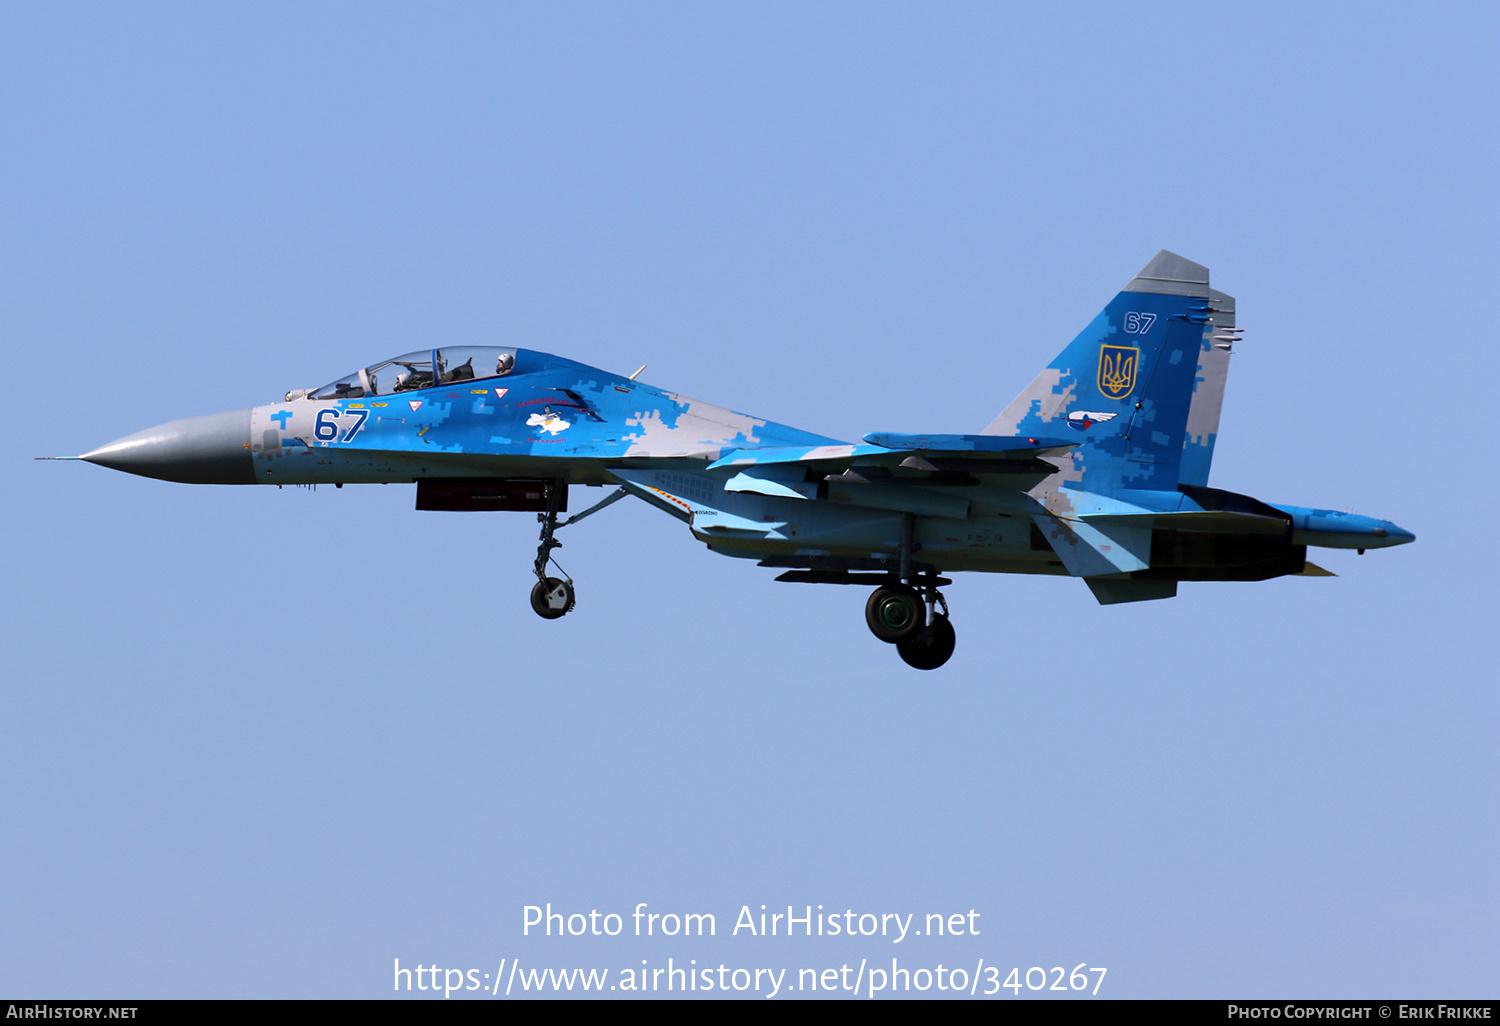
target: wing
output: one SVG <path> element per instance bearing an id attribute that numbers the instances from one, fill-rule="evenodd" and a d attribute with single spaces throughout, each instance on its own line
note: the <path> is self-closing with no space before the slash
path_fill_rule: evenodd
<path id="1" fill-rule="evenodd" d="M 1049 463 L 1040 468 L 1041 457 L 1064 455 L 1079 443 L 1054 438 L 963 435 L 900 435 L 874 432 L 864 437 L 863 443 L 797 447 L 736 448 L 709 465 L 708 470 L 805 464 L 825 471 L 882 468 L 893 470 L 897 468 L 924 474 L 950 472 L 975 473 L 1054 473 L 1057 468 Z"/>

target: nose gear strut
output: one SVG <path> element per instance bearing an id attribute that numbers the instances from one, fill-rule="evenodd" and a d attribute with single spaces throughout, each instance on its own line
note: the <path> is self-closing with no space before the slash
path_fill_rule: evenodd
<path id="1" fill-rule="evenodd" d="M 620 488 L 595 505 L 559 523 L 557 516 L 566 499 L 567 483 L 563 481 L 552 481 L 547 484 L 548 511 L 537 515 L 542 528 L 534 569 L 537 580 L 531 591 L 530 599 L 533 610 L 544 619 L 558 619 L 570 611 L 576 606 L 576 594 L 571 577 L 551 556 L 552 550 L 563 545 L 553 537 L 558 529 L 577 522 L 625 497 L 628 493 L 626 488 Z M 548 576 L 547 571 L 549 563 L 561 574 L 561 578 Z"/>

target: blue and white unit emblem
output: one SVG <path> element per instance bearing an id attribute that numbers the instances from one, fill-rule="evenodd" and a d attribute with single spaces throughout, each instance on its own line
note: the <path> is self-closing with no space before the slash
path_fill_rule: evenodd
<path id="1" fill-rule="evenodd" d="M 1079 431 L 1086 431 L 1098 424 L 1106 423 L 1119 415 L 1113 412 L 1081 411 L 1074 411 L 1067 414 L 1067 422 L 1069 427 Z"/>

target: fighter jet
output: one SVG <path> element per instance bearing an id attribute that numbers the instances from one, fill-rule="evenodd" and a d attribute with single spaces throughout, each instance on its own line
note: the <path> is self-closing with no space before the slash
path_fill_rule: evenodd
<path id="1" fill-rule="evenodd" d="M 681 520 L 709 550 L 781 571 L 776 581 L 867 586 L 866 625 L 910 666 L 929 671 L 947 662 L 956 638 L 942 588 L 964 570 L 1080 577 L 1101 604 L 1169 598 L 1183 581 L 1257 581 L 1287 575 L 1327 576 L 1306 558 L 1308 545 L 1363 550 L 1409 543 L 1415 536 L 1387 520 L 1270 502 L 1207 486 L 1228 365 L 1239 336 L 1233 298 L 1210 287 L 1208 269 L 1164 250 L 985 428 L 972 434 L 874 432 L 854 444 L 690 399 L 623 376 L 543 352 L 509 347 L 435 346 L 369 365 L 320 388 L 289 391 L 282 402 L 172 422 L 119 439 L 74 459 L 153 478 L 189 483 L 277 485 L 415 483 L 418 511 L 535 511 L 541 524 L 530 605 L 544 619 L 560 618 L 576 606 L 575 582 L 553 560 L 557 531 L 631 495 Z M 565 520 L 571 485 L 614 486 L 604 500 Z"/>

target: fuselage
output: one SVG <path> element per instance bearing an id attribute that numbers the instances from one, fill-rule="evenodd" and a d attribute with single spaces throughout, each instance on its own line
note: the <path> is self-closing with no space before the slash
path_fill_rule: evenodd
<path id="1" fill-rule="evenodd" d="M 119 440 L 84 456 L 92 462 L 142 475 L 196 483 L 292 485 L 419 482 L 446 478 L 543 479 L 581 485 L 618 484 L 688 524 L 696 537 L 718 553 L 799 567 L 880 568 L 896 558 L 908 517 L 921 564 L 938 570 L 1068 574 L 1062 562 L 1032 524 L 1045 501 L 1041 476 L 961 474 L 948 483 L 898 468 L 873 481 L 823 473 L 871 446 L 860 446 L 681 396 L 564 358 L 527 349 L 470 348 L 424 351 L 359 372 L 321 389 L 289 393 L 286 401 L 166 424 Z M 1385 521 L 1283 506 L 1296 527 L 1289 544 L 1363 548 L 1397 544 L 1411 536 Z M 766 449 L 805 451 L 803 462 L 775 482 L 712 465 L 729 453 Z M 449 366 L 458 355 L 469 356 L 458 375 Z"/>

